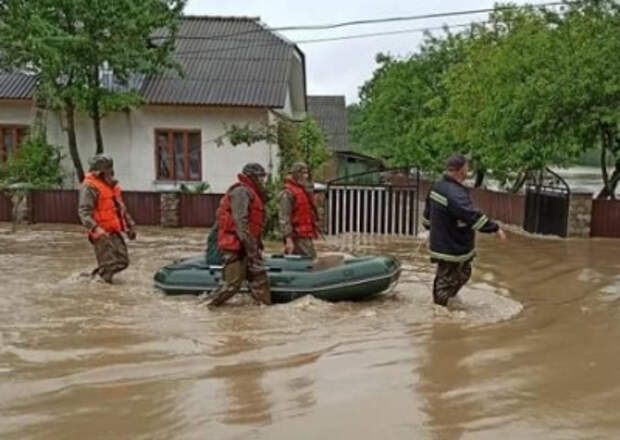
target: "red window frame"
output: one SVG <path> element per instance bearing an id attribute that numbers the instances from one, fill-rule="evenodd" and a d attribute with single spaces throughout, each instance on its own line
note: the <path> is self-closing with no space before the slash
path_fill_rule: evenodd
<path id="1" fill-rule="evenodd" d="M 154 133 L 155 163 L 155 170 L 156 180 L 161 181 L 202 181 L 202 144 L 201 131 L 192 129 L 175 129 L 157 128 Z M 190 173 L 190 162 L 189 139 L 189 134 L 197 134 L 199 140 L 198 163 L 198 177 L 191 178 Z M 168 166 L 171 176 L 165 177 L 160 176 L 160 148 L 158 144 L 158 138 L 163 135 L 167 137 Z M 174 143 L 174 135 L 183 135 L 183 154 L 184 160 L 183 164 L 184 168 L 183 172 L 183 176 L 176 176 L 176 151 Z"/>
<path id="2" fill-rule="evenodd" d="M 11 131 L 14 150 L 15 153 L 19 147 L 19 146 L 23 140 L 28 134 L 29 130 L 29 126 L 25 125 L 0 124 L 0 163 L 6 163 L 9 158 L 5 149 L 4 141 L 5 135 L 5 131 Z"/>

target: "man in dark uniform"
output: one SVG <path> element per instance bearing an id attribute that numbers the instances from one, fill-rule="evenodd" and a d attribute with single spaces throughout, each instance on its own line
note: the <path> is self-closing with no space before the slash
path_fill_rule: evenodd
<path id="1" fill-rule="evenodd" d="M 238 181 L 230 187 L 221 201 L 217 211 L 218 245 L 223 257 L 223 283 L 212 295 L 209 304 L 210 308 L 222 305 L 238 292 L 243 282 L 247 280 L 251 294 L 259 303 L 271 304 L 271 297 L 267 275 L 262 256 L 262 233 L 265 217 L 265 205 L 264 182 L 267 173 L 260 164 L 252 163 L 246 165 L 238 176 Z"/>
<path id="2" fill-rule="evenodd" d="M 427 197 L 423 220 L 424 226 L 430 230 L 430 250 L 431 260 L 438 265 L 433 287 L 433 299 L 436 304 L 446 306 L 451 298 L 455 297 L 459 291 L 467 282 L 472 274 L 471 262 L 475 256 L 475 237 L 476 231 L 487 233 L 496 233 L 502 242 L 506 239 L 505 233 L 497 224 L 475 208 L 468 188 L 463 185 L 468 176 L 468 161 L 463 155 L 454 155 L 446 163 L 446 169 L 443 179 L 434 184 Z"/>
<path id="3" fill-rule="evenodd" d="M 113 161 L 111 157 L 100 153 L 89 160 L 89 171 L 86 175 L 80 190 L 79 199 L 78 214 L 82 224 L 87 228 L 89 241 L 93 244 L 98 266 L 92 273 L 93 276 L 97 274 L 107 283 L 111 283 L 114 275 L 128 267 L 129 263 L 127 248 L 122 234 L 125 233 L 131 241 L 137 237 L 134 229 L 135 223 L 129 214 L 122 198 L 120 185 L 114 178 Z"/>
<path id="4" fill-rule="evenodd" d="M 285 254 L 293 254 L 306 256 L 315 259 L 317 255 L 312 241 L 318 237 L 317 214 L 313 199 L 308 166 L 303 162 L 296 162 L 292 167 L 284 183 L 284 188 L 280 194 L 279 213 L 279 219 L 280 227 L 285 246 Z"/>

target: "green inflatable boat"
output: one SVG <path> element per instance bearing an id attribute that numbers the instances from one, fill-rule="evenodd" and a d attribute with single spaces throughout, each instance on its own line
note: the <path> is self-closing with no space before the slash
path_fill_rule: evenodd
<path id="1" fill-rule="evenodd" d="M 398 281 L 401 271 L 399 262 L 396 258 L 381 256 L 347 257 L 340 255 L 328 255 L 315 260 L 297 256 L 272 255 L 265 260 L 274 303 L 286 303 L 306 295 L 311 295 L 324 301 L 358 301 L 372 298 L 393 288 Z M 155 286 L 170 295 L 197 294 L 213 291 L 220 283 L 223 268 L 219 265 L 208 264 L 205 256 L 201 255 L 174 263 L 161 268 L 154 276 Z"/>

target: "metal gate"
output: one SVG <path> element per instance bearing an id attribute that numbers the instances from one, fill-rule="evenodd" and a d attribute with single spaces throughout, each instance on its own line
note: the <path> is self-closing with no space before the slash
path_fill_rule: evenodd
<path id="1" fill-rule="evenodd" d="M 416 236 L 418 232 L 419 202 L 419 174 L 417 170 L 405 169 L 400 168 L 395 170 L 377 171 L 367 172 L 330 181 L 327 186 L 326 206 L 327 210 L 327 235 L 336 235 L 344 233 Z"/>
<path id="2" fill-rule="evenodd" d="M 524 229 L 528 232 L 546 235 L 555 235 L 566 238 L 568 229 L 568 221 L 570 194 L 570 189 L 565 180 L 551 170 L 547 169 L 538 174 L 534 182 L 528 183 L 526 187 L 526 201 L 525 206 Z"/>

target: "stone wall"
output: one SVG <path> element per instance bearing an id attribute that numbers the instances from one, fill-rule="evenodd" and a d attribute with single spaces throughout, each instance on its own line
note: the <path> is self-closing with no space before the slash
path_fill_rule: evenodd
<path id="1" fill-rule="evenodd" d="M 567 229 L 569 237 L 590 237 L 592 214 L 592 206 L 593 194 L 588 192 L 572 192 L 570 199 L 568 221 L 568 227 Z"/>
<path id="2" fill-rule="evenodd" d="M 30 191 L 23 191 L 19 190 L 17 191 L 13 191 L 11 195 L 12 211 L 12 218 L 14 224 L 26 223 L 31 223 L 32 219 L 32 197 Z"/>
<path id="3" fill-rule="evenodd" d="M 161 193 L 161 225 L 165 227 L 176 227 L 180 226 L 180 194 L 177 192 L 170 192 L 166 193 Z"/>

